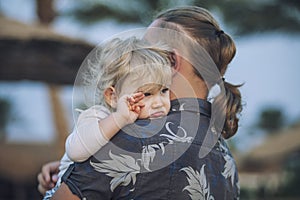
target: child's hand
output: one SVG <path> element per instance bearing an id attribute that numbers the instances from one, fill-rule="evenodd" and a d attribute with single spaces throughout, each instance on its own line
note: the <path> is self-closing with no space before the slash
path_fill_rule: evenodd
<path id="1" fill-rule="evenodd" d="M 141 92 L 137 92 L 132 95 L 127 97 L 128 104 L 129 110 L 134 112 L 139 115 L 142 107 L 144 107 L 144 104 L 141 102 L 140 101 L 144 98 L 144 94 Z"/>
<path id="2" fill-rule="evenodd" d="M 124 121 L 119 123 L 121 124 L 129 124 L 134 122 L 138 117 L 143 106 L 145 105 L 140 101 L 144 98 L 144 94 L 142 92 L 138 92 L 131 95 L 125 95 L 121 97 L 118 101 L 118 103 L 116 113 L 118 113 L 120 117 L 121 115 L 122 117 L 122 121 Z"/>

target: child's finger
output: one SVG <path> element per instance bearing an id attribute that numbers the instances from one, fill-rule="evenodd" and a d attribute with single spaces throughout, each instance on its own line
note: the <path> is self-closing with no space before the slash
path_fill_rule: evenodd
<path id="1" fill-rule="evenodd" d="M 133 108 L 132 111 L 138 114 L 140 113 L 141 108 L 139 106 L 135 105 L 133 105 L 132 108 Z"/>
<path id="2" fill-rule="evenodd" d="M 143 96 L 145 95 L 141 92 L 137 92 L 132 95 L 134 98 L 138 98 Z"/>
<path id="3" fill-rule="evenodd" d="M 144 94 L 141 92 L 139 92 L 132 95 L 132 96 L 134 100 L 134 102 L 138 102 L 142 100 L 144 98 Z"/>
<path id="4" fill-rule="evenodd" d="M 136 93 L 132 95 L 127 97 L 127 100 L 130 105 L 132 105 L 138 102 L 144 98 L 144 94 L 142 93 Z"/>
<path id="5" fill-rule="evenodd" d="M 136 102 L 138 103 L 133 104 L 141 108 L 145 106 L 145 104 L 141 102 Z"/>
<path id="6" fill-rule="evenodd" d="M 138 115 L 139 114 L 141 110 L 142 109 L 138 106 L 135 107 L 135 111 Z"/>
<path id="7" fill-rule="evenodd" d="M 133 105 L 135 102 L 135 100 L 133 96 L 129 96 L 128 95 L 127 100 L 129 104 L 129 105 Z"/>

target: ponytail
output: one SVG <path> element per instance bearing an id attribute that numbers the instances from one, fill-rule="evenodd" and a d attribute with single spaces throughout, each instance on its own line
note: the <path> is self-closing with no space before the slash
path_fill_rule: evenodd
<path id="1" fill-rule="evenodd" d="M 226 96 L 226 101 L 225 99 L 226 106 L 225 119 L 224 126 L 222 132 L 222 136 L 226 139 L 227 139 L 233 136 L 237 132 L 239 119 L 238 117 L 242 110 L 242 105 L 241 94 L 239 90 L 239 87 L 243 85 L 234 85 L 230 83 L 224 81 L 224 84 Z"/>
<path id="2" fill-rule="evenodd" d="M 239 89 L 243 84 L 238 85 L 234 85 L 228 82 L 224 81 L 225 95 L 225 101 L 223 104 L 226 109 L 225 114 L 225 119 L 223 129 L 221 133 L 224 138 L 227 139 L 235 135 L 238 129 L 238 125 L 239 119 L 238 117 L 242 110 L 242 105 L 241 94 Z M 226 73 L 228 65 L 234 57 L 236 53 L 236 47 L 231 37 L 225 33 L 221 30 L 216 30 L 216 34 L 219 41 L 220 48 L 219 59 L 215 61 L 219 69 L 220 74 L 224 75 Z"/>

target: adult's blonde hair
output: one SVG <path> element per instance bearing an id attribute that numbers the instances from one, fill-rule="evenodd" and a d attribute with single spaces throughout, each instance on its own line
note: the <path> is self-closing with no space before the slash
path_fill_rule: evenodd
<path id="1" fill-rule="evenodd" d="M 95 104 L 103 105 L 110 108 L 108 104 L 105 102 L 104 95 L 104 91 L 108 88 L 112 86 L 116 89 L 117 94 L 120 94 L 125 81 L 129 81 L 137 86 L 142 83 L 147 84 L 152 83 L 169 86 L 171 83 L 171 66 L 169 56 L 171 51 L 168 46 L 160 43 L 154 44 L 150 44 L 142 39 L 138 39 L 135 37 L 130 37 L 126 39 L 115 38 L 98 46 L 96 51 L 94 53 L 94 57 L 92 61 L 88 62 L 88 70 L 84 77 L 85 85 L 89 85 L 90 82 L 96 82 L 93 80 L 97 80 L 97 86 L 95 94 Z"/>
<path id="2" fill-rule="evenodd" d="M 167 10 L 159 14 L 156 18 L 158 22 L 156 27 L 170 29 L 185 33 L 205 49 L 217 67 L 221 76 L 224 76 L 229 64 L 236 54 L 236 47 L 231 37 L 222 30 L 217 22 L 211 14 L 206 9 L 195 6 L 188 6 L 184 7 L 180 7 Z M 230 138 L 237 132 L 238 126 L 238 114 L 242 111 L 241 96 L 240 92 L 238 88 L 242 85 L 234 85 L 225 80 L 224 84 L 226 95 L 226 100 L 216 98 L 215 101 L 221 104 L 226 104 L 225 119 L 224 128 L 223 126 L 222 134 L 224 138 Z M 197 76 L 203 79 L 203 78 L 197 69 L 193 70 Z M 215 84 L 222 80 L 220 76 L 219 80 L 215 80 Z"/>

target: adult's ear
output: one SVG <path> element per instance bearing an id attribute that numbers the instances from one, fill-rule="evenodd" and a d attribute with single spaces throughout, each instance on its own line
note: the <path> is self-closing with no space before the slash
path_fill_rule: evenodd
<path id="1" fill-rule="evenodd" d="M 110 107 L 115 108 L 117 107 L 117 98 L 116 91 L 114 87 L 111 86 L 109 87 L 106 89 L 105 88 L 104 94 L 104 98 L 106 102 Z"/>
<path id="2" fill-rule="evenodd" d="M 170 58 L 172 69 L 172 73 L 173 75 L 179 71 L 180 71 L 181 64 L 182 58 L 179 54 L 179 52 L 175 49 L 173 49 L 173 54 L 172 52 Z"/>

